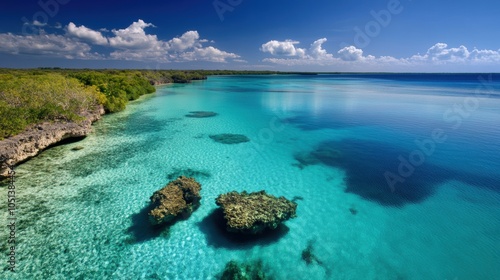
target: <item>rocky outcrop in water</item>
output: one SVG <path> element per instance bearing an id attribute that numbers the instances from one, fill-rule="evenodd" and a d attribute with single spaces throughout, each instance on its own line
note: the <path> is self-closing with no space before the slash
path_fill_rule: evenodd
<path id="1" fill-rule="evenodd" d="M 249 193 L 245 192 L 239 193 L 235 191 L 220 195 L 216 198 L 216 204 L 222 208 L 227 225 L 227 231 L 255 234 L 260 233 L 267 229 L 275 229 L 283 222 L 291 218 L 296 217 L 296 210 L 297 204 L 282 197 L 278 198 L 268 194 L 264 191 Z"/>
<path id="2" fill-rule="evenodd" d="M 156 225 L 173 221 L 174 219 L 188 216 L 199 207 L 201 198 L 200 194 L 201 186 L 195 179 L 181 176 L 175 180 L 170 182 L 163 188 L 155 192 L 150 198 L 152 209 L 149 213 L 149 217 L 152 224 Z"/>
<path id="3" fill-rule="evenodd" d="M 83 114 L 84 120 L 77 122 L 65 122 L 61 121 L 51 122 L 46 122 L 34 125 L 19 134 L 0 141 L 0 155 L 8 159 L 7 162 L 13 165 L 23 162 L 37 155 L 43 150 L 60 142 L 73 138 L 77 139 L 84 137 L 92 131 L 91 124 L 100 119 L 105 112 L 102 106 L 98 106 L 94 111 L 88 112 Z M 8 176 L 8 170 L 6 166 L 0 166 L 0 178 L 4 178 Z"/>

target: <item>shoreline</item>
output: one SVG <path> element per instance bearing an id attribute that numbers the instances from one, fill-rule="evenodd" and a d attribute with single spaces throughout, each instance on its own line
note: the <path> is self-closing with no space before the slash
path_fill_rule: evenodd
<path id="1" fill-rule="evenodd" d="M 92 130 L 92 124 L 100 119 L 105 113 L 103 106 L 99 105 L 93 111 L 89 111 L 83 114 L 84 120 L 77 122 L 44 122 L 32 125 L 19 134 L 0 141 L 0 156 L 7 158 L 7 163 L 11 165 L 16 165 L 25 162 L 41 153 L 43 151 L 61 142 L 69 139 L 86 137 Z M 0 166 L 0 180 L 8 178 L 9 167 L 5 166 Z"/>

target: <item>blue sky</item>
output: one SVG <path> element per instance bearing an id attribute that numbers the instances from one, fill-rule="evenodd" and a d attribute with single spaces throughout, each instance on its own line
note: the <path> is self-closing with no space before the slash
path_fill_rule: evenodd
<path id="1" fill-rule="evenodd" d="M 392 71 L 415 72 L 500 72 L 500 16 L 500 1 L 368 0 L 317 0 L 313 1 L 295 0 L 280 1 L 246 0 L 193 0 L 189 1 L 149 0 L 94 1 L 88 0 L 19 0 L 0 3 L 0 67 L 53 67 L 180 69 L 230 69 L 304 71 Z"/>

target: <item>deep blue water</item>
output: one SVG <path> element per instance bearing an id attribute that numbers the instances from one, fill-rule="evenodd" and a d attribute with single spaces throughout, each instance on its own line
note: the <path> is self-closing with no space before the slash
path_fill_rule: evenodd
<path id="1" fill-rule="evenodd" d="M 95 132 L 80 142 L 52 148 L 17 168 L 17 185 L 19 205 L 18 273 L 2 273 L 0 279 L 215 279 L 228 261 L 262 261 L 265 272 L 277 279 L 497 279 L 500 258 L 500 76 L 487 74 L 343 74 L 337 75 L 222 76 L 188 84 L 159 87 L 157 93 L 131 103 L 125 112 L 106 116 L 95 125 Z M 221 231 L 214 201 L 218 194 L 234 190 L 258 191 L 263 189 L 274 195 L 298 199 L 297 217 L 273 234 L 256 239 L 242 239 Z M 168 228 L 152 229 L 147 222 L 148 200 L 152 193 L 180 174 L 193 174 L 202 184 L 202 206 L 190 217 Z M 217 144 L 209 136 L 223 133 L 245 134 L 251 142 L 232 145 Z M 301 253 L 310 244 L 320 262 L 307 265 L 301 258 Z M 199 119 L 184 117 L 189 111 L 217 111 L 216 117 Z M 76 145 L 86 147 L 79 151 L 70 151 Z"/>

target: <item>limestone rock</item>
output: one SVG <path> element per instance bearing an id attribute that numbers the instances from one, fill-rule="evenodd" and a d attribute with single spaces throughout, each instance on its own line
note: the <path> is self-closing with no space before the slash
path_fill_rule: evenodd
<path id="1" fill-rule="evenodd" d="M 222 208 L 227 225 L 227 231 L 255 234 L 260 233 L 267 229 L 273 229 L 277 228 L 279 224 L 291 218 L 296 217 L 296 210 L 297 204 L 282 197 L 278 198 L 268 194 L 264 191 L 249 193 L 245 192 L 239 193 L 235 191 L 220 195 L 216 198 L 216 204 Z"/>
<path id="2" fill-rule="evenodd" d="M 83 113 L 84 120 L 77 122 L 64 122 L 60 121 L 50 122 L 46 122 L 31 126 L 19 134 L 0 141 L 0 156 L 6 157 L 9 164 L 14 165 L 25 161 L 37 155 L 45 149 L 64 140 L 72 138 L 82 138 L 92 131 L 91 124 L 99 119 L 105 113 L 102 106 L 98 106 L 92 111 Z M 0 178 L 8 177 L 8 169 L 3 165 L 0 169 Z"/>
<path id="3" fill-rule="evenodd" d="M 197 209 L 200 204 L 201 196 L 200 197 L 201 184 L 197 182 L 194 178 L 190 178 L 181 176 L 175 180 L 170 182 L 163 188 L 155 192 L 150 198 L 153 209 L 149 213 L 150 222 L 155 225 L 169 222 L 177 218 L 189 215 L 195 210 Z"/>

